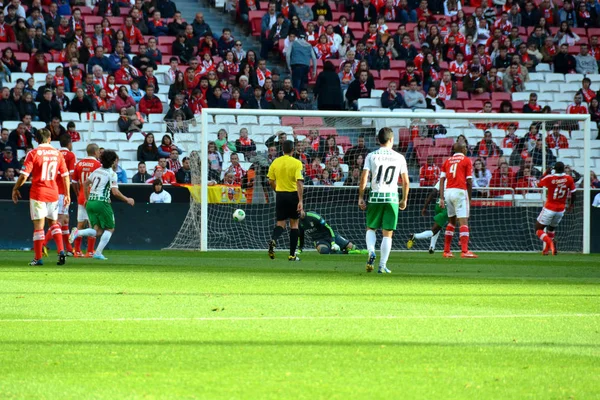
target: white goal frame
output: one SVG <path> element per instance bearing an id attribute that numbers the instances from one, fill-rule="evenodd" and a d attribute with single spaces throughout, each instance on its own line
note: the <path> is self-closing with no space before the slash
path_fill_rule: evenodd
<path id="1" fill-rule="evenodd" d="M 454 113 L 410 112 L 406 110 L 385 112 L 386 111 L 317 111 L 279 110 L 257 110 L 204 108 L 200 117 L 201 127 L 201 132 L 209 132 L 209 122 L 214 124 L 214 117 L 219 115 L 248 116 L 301 117 L 309 116 L 314 117 L 337 117 L 407 119 L 441 119 L 449 121 L 456 120 L 466 120 L 470 122 L 485 121 L 560 121 L 583 122 L 584 140 L 583 154 L 584 160 L 583 183 L 583 254 L 589 254 L 591 243 L 590 231 L 591 227 L 591 164 L 591 118 L 589 114 L 570 115 L 566 114 L 523 114 L 517 113 L 509 114 L 489 113 Z M 200 251 L 208 252 L 208 201 L 204 200 L 201 203 L 200 233 L 201 245 Z M 208 175 L 208 148 L 208 135 L 201 134 L 199 139 L 202 181 L 206 183 Z M 208 186 L 203 184 L 200 189 L 201 199 L 208 199 Z M 544 161 L 546 146 L 544 144 Z"/>

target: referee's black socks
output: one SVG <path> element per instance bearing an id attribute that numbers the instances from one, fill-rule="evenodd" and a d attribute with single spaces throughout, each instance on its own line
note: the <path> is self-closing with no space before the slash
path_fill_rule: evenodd
<path id="1" fill-rule="evenodd" d="M 295 256 L 295 254 L 297 246 L 299 234 L 299 230 L 297 229 L 291 229 L 290 232 L 290 256 Z"/>
<path id="2" fill-rule="evenodd" d="M 284 231 L 284 228 L 280 226 L 275 226 L 275 227 L 272 234 L 272 239 L 273 241 L 277 241 Z"/>

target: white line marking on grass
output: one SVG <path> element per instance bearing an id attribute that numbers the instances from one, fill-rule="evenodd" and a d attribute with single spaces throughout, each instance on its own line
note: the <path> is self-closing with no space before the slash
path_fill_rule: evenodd
<path id="1" fill-rule="evenodd" d="M 57 322 L 61 323 L 72 322 L 175 322 L 180 321 L 184 322 L 205 321 L 267 321 L 272 320 L 276 321 L 281 320 L 404 320 L 453 319 L 508 319 L 563 318 L 584 318 L 589 317 L 593 318 L 600 317 L 600 313 L 577 313 L 573 314 L 516 314 L 494 315 L 424 315 L 420 316 L 416 315 L 399 316 L 401 315 L 377 316 L 273 316 L 251 317 L 167 317 L 113 318 L 84 318 L 62 319 L 0 319 L 0 323 L 46 323 Z"/>

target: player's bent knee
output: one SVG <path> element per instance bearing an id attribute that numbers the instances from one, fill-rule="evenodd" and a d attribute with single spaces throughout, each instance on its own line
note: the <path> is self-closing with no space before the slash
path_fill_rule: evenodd
<path id="1" fill-rule="evenodd" d="M 330 248 L 328 246 L 324 245 L 320 245 L 316 247 L 319 254 L 329 254 L 330 252 Z"/>

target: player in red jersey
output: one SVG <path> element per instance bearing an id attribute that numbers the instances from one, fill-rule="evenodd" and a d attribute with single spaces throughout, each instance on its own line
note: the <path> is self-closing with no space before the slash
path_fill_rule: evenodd
<path id="1" fill-rule="evenodd" d="M 460 241 L 462 253 L 461 258 L 477 258 L 477 256 L 468 250 L 469 236 L 468 220 L 472 188 L 472 176 L 473 168 L 471 160 L 466 156 L 467 149 L 465 144 L 456 142 L 453 147 L 454 154 L 443 163 L 440 181 L 440 207 L 443 208 L 447 207 L 449 222 L 446 228 L 445 235 L 445 244 L 443 258 L 452 258 L 451 245 L 453 238 L 457 219 L 460 226 Z"/>
<path id="2" fill-rule="evenodd" d="M 575 200 L 575 193 L 576 187 L 572 177 L 564 173 L 565 165 L 561 162 L 557 162 L 554 167 L 554 173 L 549 173 L 542 178 L 538 183 L 538 187 L 548 188 L 546 201 L 536 221 L 536 235 L 543 241 L 544 245 L 542 254 L 547 256 L 550 251 L 552 255 L 556 255 L 556 249 L 554 241 L 556 228 L 560 222 L 564 214 L 569 192 L 571 193 L 571 200 L 569 209 L 573 208 Z"/>
<path id="3" fill-rule="evenodd" d="M 64 265 L 66 261 L 61 228 L 57 222 L 58 214 L 58 190 L 56 182 L 57 173 L 62 177 L 65 189 L 64 202 L 65 207 L 70 203 L 70 186 L 69 173 L 63 156 L 59 150 L 55 149 L 50 145 L 51 137 L 50 130 L 42 129 L 37 132 L 36 136 L 39 146 L 27 154 L 20 176 L 12 190 L 12 200 L 16 205 L 21 197 L 19 189 L 31 176 L 32 184 L 30 190 L 30 210 L 34 228 L 33 236 L 35 256 L 29 265 L 33 266 L 42 265 L 43 247 L 45 238 L 44 231 L 44 224 L 47 219 L 50 225 L 50 232 L 56 244 L 59 254 L 57 265 Z"/>
<path id="4" fill-rule="evenodd" d="M 59 196 L 58 211 L 58 223 L 61 227 L 63 240 L 63 243 L 67 256 L 73 256 L 73 250 L 71 245 L 68 240 L 70 232 L 69 229 L 69 214 L 68 205 L 64 206 L 64 197 L 65 191 L 62 179 L 63 178 L 57 175 L 57 184 Z M 72 176 L 77 159 L 75 155 L 72 151 L 72 139 L 70 135 L 62 135 L 59 139 L 61 147 L 60 151 L 64 158 L 70 176 Z M 50 229 L 47 231 L 43 251 L 44 255 L 47 255 L 47 245 L 51 237 Z"/>
<path id="5" fill-rule="evenodd" d="M 85 206 L 85 199 L 83 185 L 91 173 L 102 165 L 98 160 L 100 153 L 98 145 L 92 143 L 86 147 L 87 156 L 79 161 L 76 165 L 72 176 L 74 189 L 78 194 L 77 200 L 78 204 L 77 221 L 77 228 L 82 229 L 86 228 L 86 224 L 89 224 L 87 212 Z M 86 257 L 92 257 L 94 250 L 96 240 L 96 236 L 88 236 L 87 252 Z M 79 258 L 84 257 L 81 251 L 81 244 L 82 238 L 78 237 L 74 242 L 74 257 Z"/>

